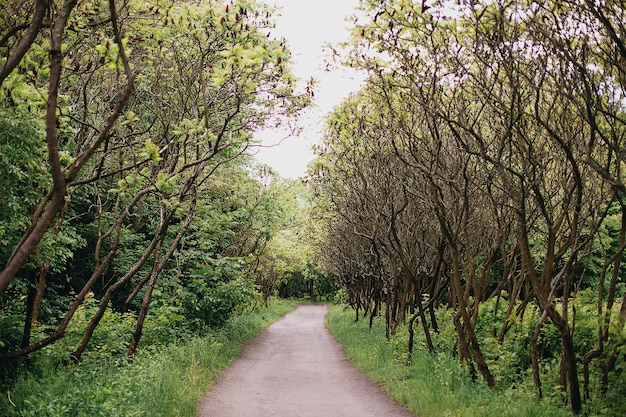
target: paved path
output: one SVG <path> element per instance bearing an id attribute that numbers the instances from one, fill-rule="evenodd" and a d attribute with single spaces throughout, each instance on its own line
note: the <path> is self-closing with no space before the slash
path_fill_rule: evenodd
<path id="1" fill-rule="evenodd" d="M 334 340 L 325 327 L 325 319 L 328 307 L 323 305 L 301 305 L 266 330 L 247 345 L 243 355 L 221 374 L 213 388 L 200 402 L 198 417 L 416 417 L 393 401 L 364 374 L 354 368 L 345 357 L 339 344 Z"/>

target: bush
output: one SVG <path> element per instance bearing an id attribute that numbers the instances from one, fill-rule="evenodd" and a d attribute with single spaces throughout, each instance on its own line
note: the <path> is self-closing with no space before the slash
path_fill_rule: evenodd
<path id="1" fill-rule="evenodd" d="M 450 351 L 439 350 L 435 355 L 429 353 L 422 339 L 416 345 L 411 367 L 407 366 L 403 350 L 405 350 L 406 330 L 400 329 L 389 341 L 385 340 L 384 321 L 379 319 L 375 320 L 373 330 L 369 330 L 366 322 L 353 322 L 352 313 L 336 305 L 328 314 L 328 326 L 331 332 L 342 344 L 347 357 L 359 368 L 371 375 L 394 399 L 422 417 L 441 416 L 487 417 L 554 416 L 568 416 L 570 412 L 549 400 L 538 403 L 531 381 L 522 377 L 515 388 L 503 387 L 493 390 L 488 388 L 482 381 L 473 381 L 466 367 L 462 366 Z M 442 314 L 440 323 L 442 331 L 438 338 L 453 337 L 446 324 L 446 314 Z M 506 360 L 497 363 L 507 366 Z M 449 346 L 450 342 L 442 344 Z"/>
<path id="2" fill-rule="evenodd" d="M 206 326 L 215 327 L 223 325 L 238 308 L 254 300 L 257 295 L 254 283 L 243 275 L 242 266 L 246 263 L 238 258 L 220 258 L 208 260 L 209 265 L 198 269 L 187 278 L 182 281 L 182 285 L 177 291 L 178 302 L 181 308 L 180 313 L 184 317 L 187 324 L 192 331 L 198 331 Z"/>
<path id="3" fill-rule="evenodd" d="M 186 320 L 190 320 L 190 322 L 198 322 L 197 326 L 207 325 L 213 327 L 217 327 L 223 325 L 238 306 L 245 304 L 254 299 L 256 292 L 253 284 L 243 278 L 239 278 L 226 282 L 221 282 L 213 283 L 205 279 L 196 278 L 189 282 L 180 292 L 182 312 Z"/>
<path id="4" fill-rule="evenodd" d="M 33 371 L 23 373 L 12 385 L 3 387 L 6 395 L 0 396 L 0 415 L 4 417 L 31 416 L 45 417 L 72 416 L 107 417 L 118 416 L 133 417 L 138 416 L 163 417 L 180 416 L 194 417 L 198 401 L 223 369 L 240 353 L 244 341 L 256 335 L 263 329 L 293 308 L 296 302 L 283 300 L 272 300 L 268 308 L 257 308 L 245 314 L 235 314 L 219 329 L 214 329 L 204 337 L 191 337 L 180 339 L 158 348 L 153 346 L 140 350 L 131 362 L 125 355 L 112 354 L 112 349 L 99 349 L 98 354 L 86 355 L 80 364 L 65 364 L 59 361 L 47 351 L 38 352 L 33 358 Z M 112 339 L 119 338 L 112 320 L 108 322 L 99 337 L 104 346 L 113 346 L 121 342 Z"/>

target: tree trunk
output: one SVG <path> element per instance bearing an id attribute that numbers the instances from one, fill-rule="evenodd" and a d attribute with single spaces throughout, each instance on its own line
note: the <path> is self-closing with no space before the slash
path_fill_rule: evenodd
<path id="1" fill-rule="evenodd" d="M 43 213 L 38 218 L 34 218 L 32 227 L 27 231 L 9 259 L 5 267 L 0 273 L 0 294 L 4 292 L 19 270 L 24 263 L 37 246 L 58 213 L 62 209 L 67 191 L 64 190 L 60 192 L 55 191 L 51 199 Z"/>
<path id="2" fill-rule="evenodd" d="M 470 371 L 472 379 L 476 379 L 475 370 L 471 361 L 469 350 L 469 346 L 466 339 L 464 329 L 461 323 L 460 318 L 460 314 L 457 310 L 453 316 L 453 320 L 457 334 L 457 344 L 456 344 L 459 356 L 459 363 L 466 364 L 470 367 Z"/>
<path id="3" fill-rule="evenodd" d="M 139 281 L 131 293 L 129 294 L 124 303 L 122 310 L 123 313 L 130 311 L 130 305 L 135 298 L 139 292 L 149 280 L 150 279 L 150 275 L 149 275 Z"/>
<path id="4" fill-rule="evenodd" d="M 574 414 L 579 414 L 582 409 L 582 401 L 580 393 L 580 389 L 576 364 L 575 350 L 574 348 L 572 335 L 566 323 L 561 330 L 562 345 L 563 349 L 562 362 L 561 368 L 562 367 L 569 385 L 571 409 Z"/>
<path id="5" fill-rule="evenodd" d="M 467 360 L 470 360 L 469 351 L 469 345 L 471 343 L 471 348 L 472 357 L 479 371 L 490 388 L 495 387 L 495 381 L 491 373 L 484 357 L 474 330 L 467 308 L 466 300 L 462 290 L 461 281 L 461 272 L 457 254 L 453 254 L 453 264 L 452 283 L 458 306 L 457 321 L 456 325 L 459 342 L 463 345 L 459 347 L 464 349 L 467 356 Z M 466 338 L 466 333 L 469 340 L 469 344 Z"/>
<path id="6" fill-rule="evenodd" d="M 160 258 L 159 255 L 162 240 L 159 244 L 155 252 L 155 264 L 150 274 L 150 278 L 142 302 L 141 308 L 139 312 L 133 337 L 127 353 L 128 356 L 133 356 L 136 351 L 137 347 L 142 336 L 144 323 L 149 307 L 152 294 L 159 274 L 164 268 L 166 264 L 174 253 L 191 222 L 195 213 L 196 199 L 195 190 L 184 222 L 164 255 Z"/>
<path id="7" fill-rule="evenodd" d="M 38 210 L 34 216 L 30 227 L 24 234 L 4 268 L 0 273 L 0 295 L 4 292 L 26 260 L 35 249 L 57 215 L 65 204 L 69 186 L 107 137 L 134 91 L 134 77 L 127 58 L 117 22 L 117 14 L 114 0 L 109 1 L 111 25 L 127 79 L 127 84 L 113 110 L 100 130 L 98 136 L 83 153 L 78 156 L 73 164 L 63 170 L 61 166 L 57 132 L 57 107 L 62 67 L 62 54 L 61 50 L 63 34 L 71 13 L 78 0 L 65 0 L 58 12 L 51 32 L 49 86 L 45 120 L 49 166 L 52 176 L 52 191 L 43 199 Z M 42 6 L 47 4 L 39 0 L 37 7 L 38 12 Z"/>
<path id="8" fill-rule="evenodd" d="M 370 314 L 369 321 L 369 329 L 372 329 L 373 325 L 373 321 L 375 316 L 378 315 L 379 305 L 380 304 L 378 296 L 377 295 L 373 303 L 375 303 L 373 308 Z"/>
<path id="9" fill-rule="evenodd" d="M 20 346 L 22 348 L 26 348 L 30 343 L 33 322 L 33 318 L 35 307 L 34 307 L 36 296 L 36 288 L 30 285 L 29 288 L 26 303 L 26 311 L 24 323 L 24 327 L 22 339 Z"/>
<path id="10" fill-rule="evenodd" d="M 385 334 L 387 340 L 390 340 L 391 333 L 390 330 L 391 325 L 390 320 L 391 298 L 390 289 L 388 289 L 387 292 L 386 297 L 385 310 L 386 330 Z"/>
<path id="11" fill-rule="evenodd" d="M 32 20 L 28 27 L 27 31 L 19 42 L 13 52 L 7 59 L 5 63 L 0 70 L 0 84 L 4 81 L 20 62 L 32 45 L 37 35 L 40 31 L 47 11 L 50 3 L 46 0 L 37 0 Z"/>
<path id="12" fill-rule="evenodd" d="M 412 315 L 413 316 L 409 319 L 408 326 L 409 337 L 408 340 L 408 355 L 407 366 L 410 366 L 412 363 L 413 354 L 414 336 L 414 331 L 413 327 L 415 320 L 419 317 L 419 313 L 416 313 Z"/>
<path id="13" fill-rule="evenodd" d="M 44 266 L 40 266 L 39 275 L 35 297 L 33 305 L 33 311 L 31 319 L 32 324 L 38 321 L 41 311 L 41 305 L 46 285 L 46 280 L 50 261 Z"/>
<path id="14" fill-rule="evenodd" d="M 430 329 L 428 325 L 423 307 L 421 304 L 421 300 L 420 299 L 418 306 L 418 313 L 420 317 L 426 340 L 429 351 L 429 352 L 434 353 L 435 351 L 434 345 L 431 338 Z"/>
<path id="15" fill-rule="evenodd" d="M 144 295 L 139 313 L 137 319 L 134 334 L 133 332 L 133 337 L 127 352 L 127 356 L 132 357 L 135 353 L 143 332 L 144 321 L 147 315 L 152 294 L 157 280 L 158 272 L 152 270 Z"/>

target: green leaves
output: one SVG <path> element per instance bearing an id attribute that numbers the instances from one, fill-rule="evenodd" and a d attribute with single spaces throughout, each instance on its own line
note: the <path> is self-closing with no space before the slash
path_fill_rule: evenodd
<path id="1" fill-rule="evenodd" d="M 161 156 L 159 154 L 159 147 L 153 143 L 150 139 L 146 139 L 144 143 L 144 151 L 140 154 L 141 156 L 149 158 L 156 164 L 162 160 Z"/>
<path id="2" fill-rule="evenodd" d="M 0 263 L 3 264 L 12 251 L 14 245 L 19 240 L 19 236 L 28 225 L 30 220 L 29 214 L 37 204 L 43 190 L 47 188 L 50 180 L 45 169 L 45 148 L 42 143 L 43 127 L 39 121 L 24 114 L 22 109 L 8 109 L 0 107 Z"/>
<path id="3" fill-rule="evenodd" d="M 155 187 L 159 191 L 165 194 L 169 194 L 173 192 L 175 188 L 176 182 L 176 176 L 172 176 L 168 174 L 163 172 L 158 172 Z"/>
<path id="4" fill-rule="evenodd" d="M 210 132 L 206 132 L 205 128 L 206 122 L 204 119 L 195 119 L 183 118 L 181 122 L 176 126 L 174 128 L 172 132 L 175 135 L 181 137 L 181 141 L 185 139 L 193 138 L 200 139 L 206 133 L 208 137 L 204 140 L 208 143 L 210 143 L 215 139 L 215 135 Z"/>
<path id="5" fill-rule="evenodd" d="M 99 44 L 95 45 L 95 49 L 98 53 L 100 58 L 104 63 L 107 70 L 123 71 L 123 68 L 120 56 L 120 47 L 113 39 L 104 37 Z M 124 38 L 122 41 L 126 55 L 130 57 L 132 50 L 127 46 L 129 42 L 128 38 Z"/>

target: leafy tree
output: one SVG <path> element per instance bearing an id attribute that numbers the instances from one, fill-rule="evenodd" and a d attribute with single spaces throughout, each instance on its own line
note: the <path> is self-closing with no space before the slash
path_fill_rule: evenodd
<path id="1" fill-rule="evenodd" d="M 272 10 L 250 2 L 193 4 L 173 3 L 157 5 L 138 0 L 119 4 L 115 2 L 65 2 L 51 12 L 50 21 L 53 27 L 50 39 L 41 30 L 21 59 L 19 69 L 11 72 L 2 85 L 7 96 L 21 99 L 16 106 L 45 123 L 51 187 L 38 189 L 40 199 L 29 226 L 0 274 L 0 293 L 5 291 L 29 256 L 44 248 L 46 232 L 60 237 L 82 228 L 88 241 L 78 235 L 65 258 L 78 249 L 94 261 L 72 271 L 82 276 L 71 278 L 75 299 L 60 314 L 64 317 L 47 337 L 1 356 L 4 361 L 36 350 L 62 337 L 74 313 L 93 288 L 100 294 L 100 304 L 73 356 L 81 356 L 110 301 L 139 308 L 131 355 L 141 336 L 144 321 L 160 274 L 167 269 L 193 220 L 203 186 L 223 165 L 240 158 L 251 142 L 252 132 L 280 114 L 293 115 L 309 102 L 309 95 L 295 93 L 295 80 L 288 70 L 289 53 L 283 41 L 266 36 Z M 255 252 L 265 238 L 242 219 L 236 218 L 237 225 L 224 224 L 224 228 L 240 229 L 242 239 L 229 249 L 239 258 Z M 257 211 L 254 205 L 229 216 L 247 216 L 254 220 Z M 143 293 L 141 305 L 132 302 Z M 121 289 L 129 291 L 127 296 L 118 295 Z M 19 30 L 8 35 L 18 37 Z M 105 276 L 105 285 L 97 284 Z"/>
<path id="2" fill-rule="evenodd" d="M 551 2 L 545 4 L 493 2 L 465 4 L 415 3 L 401 1 L 361 2 L 365 18 L 356 20 L 352 51 L 346 62 L 370 72 L 369 83 L 357 97 L 347 101 L 332 114 L 313 185 L 320 189 L 321 206 L 335 213 L 326 217 L 330 232 L 325 244 L 333 246 L 326 259 L 358 308 L 381 298 L 373 281 L 383 283 L 388 329 L 404 321 L 403 309 L 424 304 L 412 296 L 428 287 L 413 278 L 425 273 L 435 282 L 441 277 L 451 284 L 444 296 L 454 310 L 459 356 L 463 361 L 471 358 L 489 385 L 494 386 L 476 331 L 483 301 L 499 300 L 505 287 L 511 295 L 498 338 L 502 344 L 514 313 L 521 316 L 533 298 L 540 308 L 530 342 L 536 388 L 541 397 L 539 337 L 548 321 L 559 335 L 561 346 L 559 387 L 569 393 L 569 403 L 575 414 L 583 410 L 577 363 L 575 314 L 570 305 L 585 283 L 583 274 L 591 253 L 605 238 L 603 228 L 621 198 L 620 157 L 613 152 L 623 137 L 621 71 L 616 55 L 620 53 L 622 29 L 618 4 Z M 622 251 L 622 244 L 601 257 L 599 316 L 613 309 Z M 615 365 L 602 348 L 604 336 L 598 335 L 599 348 L 588 355 L 586 363 L 601 356 L 602 373 Z M 608 304 L 604 304 L 606 271 L 613 270 Z M 427 242 L 428 251 L 421 251 L 415 240 Z"/>
<path id="3" fill-rule="evenodd" d="M 311 220 L 312 198 L 308 188 L 301 182 L 297 180 L 284 180 L 276 179 L 270 185 L 276 203 L 280 211 L 280 215 L 273 223 L 273 232 L 271 237 L 259 258 L 253 272 L 256 277 L 256 282 L 260 289 L 266 303 L 270 296 L 277 294 L 283 297 L 307 297 L 314 299 L 320 296 L 329 296 L 334 290 L 320 264 L 315 247 L 316 238 L 315 221 Z"/>

